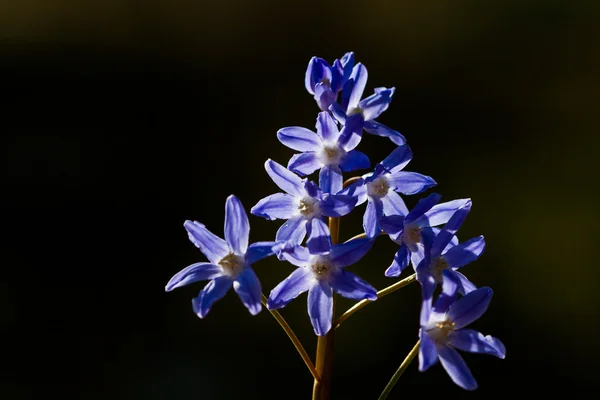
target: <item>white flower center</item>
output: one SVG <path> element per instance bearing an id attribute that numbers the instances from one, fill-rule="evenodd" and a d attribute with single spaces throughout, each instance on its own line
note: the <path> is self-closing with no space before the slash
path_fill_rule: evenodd
<path id="1" fill-rule="evenodd" d="M 308 196 L 300 200 L 298 207 L 300 214 L 307 218 L 311 218 L 315 216 L 320 215 L 320 209 L 318 199 Z"/>
<path id="2" fill-rule="evenodd" d="M 446 342 L 450 333 L 453 332 L 455 323 L 449 320 L 450 319 L 445 319 L 445 320 L 433 323 L 426 329 L 427 335 L 435 341 L 442 343 Z"/>
<path id="3" fill-rule="evenodd" d="M 364 116 L 363 113 L 363 109 L 359 107 L 353 107 L 355 108 L 352 108 L 348 111 L 347 116 L 349 117 L 356 114 L 360 114 Z"/>
<path id="4" fill-rule="evenodd" d="M 388 194 L 389 189 L 389 185 L 387 179 L 385 175 L 381 175 L 371 182 L 367 183 L 367 191 L 369 196 L 379 198 L 383 197 Z"/>
<path id="5" fill-rule="evenodd" d="M 319 257 L 315 257 L 311 265 L 311 267 L 314 277 L 318 280 L 327 280 L 330 274 L 334 267 L 328 258 L 321 256 L 317 256 Z"/>
<path id="6" fill-rule="evenodd" d="M 336 144 L 325 144 L 321 150 L 320 159 L 324 165 L 339 165 L 342 160 L 347 153 Z"/>
<path id="7" fill-rule="evenodd" d="M 243 269 L 245 265 L 245 260 L 243 257 L 233 253 L 230 253 L 218 262 L 219 265 L 223 268 L 224 274 L 229 276 L 236 277 Z"/>
<path id="8" fill-rule="evenodd" d="M 443 282 L 443 278 L 442 271 L 445 269 L 449 269 L 449 266 L 447 261 L 442 257 L 437 257 L 431 261 L 429 268 L 429 270 L 431 274 L 438 283 L 442 283 Z"/>

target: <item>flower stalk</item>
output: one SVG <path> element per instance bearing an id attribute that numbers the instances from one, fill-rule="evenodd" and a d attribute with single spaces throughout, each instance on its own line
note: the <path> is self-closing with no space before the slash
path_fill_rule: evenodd
<path id="1" fill-rule="evenodd" d="M 379 397 L 378 400 L 385 400 L 401 376 L 419 352 L 420 340 L 418 340 L 414 346 L 401 364 L 388 383 Z"/>

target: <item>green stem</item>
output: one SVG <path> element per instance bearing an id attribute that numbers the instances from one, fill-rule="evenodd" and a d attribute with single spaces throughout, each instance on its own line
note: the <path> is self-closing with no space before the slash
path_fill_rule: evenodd
<path id="1" fill-rule="evenodd" d="M 419 339 L 411 350 L 392 377 L 388 383 L 379 397 L 378 400 L 385 400 L 401 376 L 418 353 L 419 349 L 420 341 Z"/>
<path id="2" fill-rule="evenodd" d="M 312 375 L 316 382 L 319 380 L 318 376 L 316 369 L 307 353 L 299 340 L 285 319 L 281 315 L 277 310 L 269 310 L 273 316 L 281 326 L 290 339 L 305 363 Z M 266 307 L 267 302 L 267 298 L 261 293 L 262 299 L 262 304 Z"/>

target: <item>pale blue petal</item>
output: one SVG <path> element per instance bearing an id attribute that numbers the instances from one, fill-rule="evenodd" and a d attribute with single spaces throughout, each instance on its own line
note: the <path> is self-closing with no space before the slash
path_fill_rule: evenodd
<path id="1" fill-rule="evenodd" d="M 300 244 L 305 237 L 306 233 L 306 219 L 303 215 L 298 215 L 286 221 L 277 231 L 275 241 L 278 242 L 282 241 L 289 242 L 293 244 Z"/>
<path id="2" fill-rule="evenodd" d="M 236 278 L 233 283 L 233 287 L 242 302 L 253 316 L 257 314 L 262 310 L 261 300 L 262 294 L 261 284 L 252 268 L 245 268 Z"/>
<path id="3" fill-rule="evenodd" d="M 333 305 L 333 295 L 331 287 L 323 281 L 316 281 L 311 286 L 308 292 L 308 313 L 316 335 L 321 336 L 325 335 L 330 330 L 332 325 Z"/>
<path id="4" fill-rule="evenodd" d="M 383 231 L 389 236 L 392 241 L 398 241 L 401 237 L 404 231 L 404 222 L 405 218 L 401 215 L 391 215 L 389 216 L 383 216 L 380 221 L 380 226 Z"/>
<path id="5" fill-rule="evenodd" d="M 364 123 L 364 130 L 369 133 L 375 135 L 382 137 L 388 137 L 392 142 L 398 146 L 406 145 L 406 138 L 400 133 L 374 120 L 366 120 Z"/>
<path id="6" fill-rule="evenodd" d="M 368 121 L 372 120 L 376 118 L 388 108 L 391 102 L 392 98 L 395 88 L 381 88 L 377 92 L 370 96 L 369 96 L 358 103 L 358 107 L 361 109 L 365 120 Z"/>
<path id="7" fill-rule="evenodd" d="M 385 272 L 385 276 L 390 277 L 395 277 L 399 276 L 406 266 L 408 266 L 410 259 L 410 253 L 408 247 L 403 242 L 395 255 L 392 263 Z"/>
<path id="8" fill-rule="evenodd" d="M 342 191 L 338 192 L 338 195 L 344 195 L 353 196 L 357 198 L 356 207 L 364 203 L 368 198 L 367 189 L 364 178 L 360 178 L 360 179 L 344 188 Z"/>
<path id="9" fill-rule="evenodd" d="M 437 226 L 446 223 L 454 213 L 458 209 L 469 203 L 470 199 L 459 199 L 452 201 L 436 204 L 423 215 L 414 221 L 419 227 L 432 226 Z"/>
<path id="10" fill-rule="evenodd" d="M 226 242 L 226 241 L 218 237 L 212 233 L 202 224 L 196 221 L 191 221 L 187 220 L 184 224 L 184 227 L 188 233 L 188 238 L 208 259 L 211 263 L 216 264 L 229 254 L 229 247 Z"/>
<path id="11" fill-rule="evenodd" d="M 336 120 L 343 125 L 345 125 L 347 117 L 346 113 L 346 109 L 336 103 L 334 103 L 330 105 L 329 110 L 333 115 Z"/>
<path id="12" fill-rule="evenodd" d="M 256 242 L 250 245 L 245 255 L 245 259 L 248 266 L 262 259 L 274 254 L 273 248 L 276 244 L 276 242 L 268 241 L 263 242 Z"/>
<path id="13" fill-rule="evenodd" d="M 314 94 L 315 86 L 324 79 L 331 80 L 331 72 L 328 63 L 324 59 L 317 57 L 312 57 L 308 64 L 307 69 L 305 75 L 305 88 L 310 94 Z"/>
<path id="14" fill-rule="evenodd" d="M 458 245 L 453 247 L 445 253 L 443 255 L 449 266 L 453 269 L 459 268 L 477 259 L 485 249 L 485 241 L 483 236 L 479 236 L 471 239 Z"/>
<path id="15" fill-rule="evenodd" d="M 308 129 L 302 127 L 295 126 L 291 127 L 286 127 L 281 129 L 277 132 L 277 136 L 280 142 L 291 149 L 302 152 L 309 151 L 317 151 L 321 149 L 322 145 L 322 140 L 317 134 Z"/>
<path id="16" fill-rule="evenodd" d="M 357 150 L 353 150 L 348 152 L 340 164 L 340 168 L 345 172 L 350 172 L 359 169 L 366 169 L 370 167 L 370 161 L 367 155 Z"/>
<path id="17" fill-rule="evenodd" d="M 319 176 L 319 186 L 321 190 L 325 193 L 335 194 L 342 190 L 343 186 L 343 177 L 341 169 L 335 165 L 326 165 L 321 168 Z"/>
<path id="18" fill-rule="evenodd" d="M 314 98 L 316 101 L 319 108 L 324 111 L 327 111 L 330 105 L 336 101 L 337 95 L 330 87 L 328 83 L 322 82 L 315 85 L 315 91 Z"/>
<path id="19" fill-rule="evenodd" d="M 431 226 L 426 224 L 421 226 L 418 222 L 428 211 L 438 203 L 441 198 L 440 194 L 432 193 L 427 197 L 419 200 L 416 206 L 410 211 L 406 217 L 406 223 L 414 223 L 418 227 Z"/>
<path id="20" fill-rule="evenodd" d="M 459 292 L 463 295 L 469 294 L 471 292 L 477 289 L 477 288 L 468 278 L 458 271 L 451 271 L 456 278 L 460 281 Z"/>
<path id="21" fill-rule="evenodd" d="M 434 303 L 432 310 L 431 318 L 435 320 L 441 319 L 445 316 L 449 309 L 455 302 L 458 295 L 458 289 L 460 282 L 447 270 L 442 271 L 443 276 L 442 291 Z"/>
<path id="22" fill-rule="evenodd" d="M 437 184 L 433 178 L 415 172 L 397 171 L 388 176 L 388 185 L 404 195 L 411 195 L 419 193 Z"/>
<path id="23" fill-rule="evenodd" d="M 432 308 L 433 299 L 433 295 L 434 291 L 437 286 L 435 279 L 426 271 L 426 268 L 421 268 L 421 263 L 417 268 L 416 274 L 418 282 L 421 284 L 422 290 L 422 302 L 420 316 L 420 325 L 424 326 L 428 324 L 430 319 Z"/>
<path id="24" fill-rule="evenodd" d="M 265 168 L 268 174 L 278 187 L 285 192 L 295 197 L 304 197 L 304 182 L 300 177 L 276 162 L 270 159 L 265 162 Z"/>
<path id="25" fill-rule="evenodd" d="M 460 387 L 467 390 L 473 390 L 477 388 L 477 384 L 468 367 L 457 351 L 446 345 L 439 345 L 437 348 L 439 358 L 442 365 L 454 383 Z"/>
<path id="26" fill-rule="evenodd" d="M 489 287 L 483 287 L 471 292 L 458 300 L 450 309 L 448 313 L 450 320 L 454 322 L 454 328 L 457 330 L 463 328 L 479 318 L 484 314 L 492 298 L 493 292 Z"/>
<path id="27" fill-rule="evenodd" d="M 316 128 L 317 134 L 322 138 L 323 142 L 330 143 L 336 143 L 339 136 L 339 131 L 337 125 L 335 121 L 332 117 L 329 112 L 325 111 L 318 114 L 316 124 Z"/>
<path id="28" fill-rule="evenodd" d="M 199 294 L 198 296 L 192 300 L 193 310 L 200 318 L 204 318 L 210 310 L 215 302 L 223 297 L 231 287 L 233 283 L 233 279 L 229 276 L 224 275 L 211 280 Z"/>
<path id="29" fill-rule="evenodd" d="M 504 360 L 505 356 L 505 347 L 499 339 L 489 336 L 485 336 L 479 332 L 471 329 L 463 329 L 452 332 L 448 344 L 449 344 L 455 348 L 472 353 L 477 353 L 493 355 Z"/>
<path id="30" fill-rule="evenodd" d="M 283 281 L 276 286 L 271 292 L 267 302 L 267 308 L 271 310 L 278 309 L 284 307 L 292 300 L 301 294 L 309 290 L 310 286 L 315 282 L 315 279 L 310 268 L 302 267 L 298 268 Z"/>
<path id="31" fill-rule="evenodd" d="M 285 252 L 283 252 L 283 258 L 285 259 L 293 265 L 300 267 L 303 267 L 309 264 L 312 257 L 308 249 L 302 246 L 297 245 L 295 246 L 286 248 Z"/>
<path id="32" fill-rule="evenodd" d="M 431 248 L 431 256 L 435 258 L 441 254 L 452 240 L 458 230 L 466 218 L 471 208 L 471 202 L 469 201 L 455 212 L 443 228 L 436 236 Z"/>
<path id="33" fill-rule="evenodd" d="M 365 66 L 359 63 L 354 66 L 351 75 L 343 90 L 342 102 L 342 106 L 347 110 L 357 107 L 364 92 L 368 76 L 368 72 Z"/>
<path id="34" fill-rule="evenodd" d="M 427 334 L 422 328 L 419 332 L 420 341 L 419 358 L 418 356 L 419 364 L 419 371 L 424 372 L 429 368 L 437 363 L 438 359 L 435 343 Z"/>
<path id="35" fill-rule="evenodd" d="M 377 236 L 381 233 L 381 229 L 379 223 L 380 220 L 383 215 L 383 205 L 381 199 L 369 197 L 367 205 L 365 212 L 363 216 L 363 227 L 368 238 L 373 238 Z"/>
<path id="36" fill-rule="evenodd" d="M 340 217 L 348 214 L 355 206 L 357 202 L 358 198 L 357 196 L 325 194 L 323 195 L 323 199 L 319 204 L 320 210 L 323 215 L 330 217 Z"/>
<path id="37" fill-rule="evenodd" d="M 220 266 L 210 263 L 202 262 L 190 265 L 173 276 L 166 285 L 165 290 L 168 292 L 180 287 L 199 281 L 213 279 L 222 275 L 223 275 L 223 270 Z"/>
<path id="38" fill-rule="evenodd" d="M 288 219 L 294 216 L 298 211 L 298 199 L 286 193 L 276 193 L 260 200 L 251 210 L 251 214 L 265 218 L 268 220 L 281 219 Z"/>
<path id="39" fill-rule="evenodd" d="M 333 274 L 330 279 L 329 283 L 333 290 L 344 297 L 355 300 L 361 300 L 365 299 L 373 301 L 377 299 L 377 290 L 368 283 L 356 275 L 342 269 Z"/>
<path id="40" fill-rule="evenodd" d="M 412 266 L 415 271 L 417 267 L 424 258 L 425 256 L 424 250 L 424 246 L 422 243 L 418 243 L 416 247 L 416 251 L 412 251 L 410 256 L 411 258 L 411 262 Z"/>
<path id="41" fill-rule="evenodd" d="M 338 267 L 345 267 L 353 264 L 359 261 L 371 248 L 374 241 L 364 238 L 362 239 L 354 239 L 344 243 L 335 245 L 331 249 L 329 259 Z"/>
<path id="42" fill-rule="evenodd" d="M 236 196 L 231 195 L 226 199 L 225 214 L 225 219 L 224 228 L 225 238 L 231 249 L 237 254 L 244 255 L 248 247 L 250 226 L 249 225 L 249 220 L 241 202 Z"/>
<path id="43" fill-rule="evenodd" d="M 381 200 L 383 207 L 383 214 L 387 216 L 396 215 L 408 215 L 408 209 L 405 203 L 399 195 L 393 191 L 389 191 Z"/>
<path id="44" fill-rule="evenodd" d="M 296 154 L 292 156 L 288 163 L 288 169 L 300 175 L 304 176 L 312 174 L 315 171 L 323 166 L 323 164 L 320 159 L 316 152 L 306 152 L 304 153 Z"/>
<path id="45" fill-rule="evenodd" d="M 361 114 L 355 114 L 346 118 L 344 125 L 340 133 L 338 140 L 338 145 L 344 149 L 345 151 L 349 152 L 356 148 L 360 142 L 362 138 L 363 128 L 364 124 L 364 120 Z"/>
<path id="46" fill-rule="evenodd" d="M 330 234 L 328 226 L 321 218 L 315 217 L 307 224 L 307 231 L 308 239 L 306 244 L 311 254 L 323 254 L 328 252 L 331 248 L 331 241 Z"/>
<path id="47" fill-rule="evenodd" d="M 388 172 L 392 173 L 397 172 L 401 170 L 411 161 L 412 157 L 412 151 L 408 145 L 403 145 L 398 147 L 393 151 L 380 163 Z"/>

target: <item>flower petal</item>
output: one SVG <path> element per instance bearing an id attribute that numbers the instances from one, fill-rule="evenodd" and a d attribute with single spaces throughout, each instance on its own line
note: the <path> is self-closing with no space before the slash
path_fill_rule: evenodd
<path id="1" fill-rule="evenodd" d="M 373 241 L 365 238 L 361 239 L 354 239 L 344 243 L 332 246 L 329 258 L 337 267 L 343 267 L 354 264 L 362 258 L 371 248 L 373 244 Z"/>
<path id="2" fill-rule="evenodd" d="M 418 220 L 435 205 L 438 203 L 441 198 L 440 194 L 432 193 L 427 197 L 419 200 L 416 206 L 410 211 L 406 217 L 406 223 L 412 223 L 414 222 L 417 227 L 430 226 L 428 225 L 419 225 L 416 221 Z"/>
<path id="3" fill-rule="evenodd" d="M 323 215 L 330 217 L 340 217 L 346 215 L 353 210 L 357 202 L 358 198 L 357 196 L 327 194 L 326 194 L 325 194 L 322 201 L 319 204 L 320 210 Z"/>
<path id="4" fill-rule="evenodd" d="M 432 257 L 437 257 L 443 252 L 455 236 L 457 231 L 465 220 L 471 208 L 471 200 L 457 210 L 455 212 L 442 230 L 437 233 L 431 248 L 431 253 Z"/>
<path id="5" fill-rule="evenodd" d="M 393 151 L 380 163 L 388 172 L 393 173 L 401 170 L 411 161 L 412 157 L 412 151 L 408 145 L 403 145 L 398 147 Z"/>
<path id="6" fill-rule="evenodd" d="M 493 355 L 504 360 L 505 356 L 505 347 L 499 339 L 489 336 L 485 336 L 479 332 L 471 329 L 462 329 L 452 332 L 452 333 L 449 339 L 449 344 L 457 349 L 473 353 L 479 353 Z"/>
<path id="7" fill-rule="evenodd" d="M 418 243 L 416 247 L 416 251 L 411 251 L 410 257 L 411 259 L 412 266 L 415 271 L 420 262 L 424 259 L 425 254 L 424 253 L 424 247 L 422 243 Z"/>
<path id="8" fill-rule="evenodd" d="M 468 325 L 479 318 L 486 310 L 492 298 L 493 292 L 489 287 L 483 287 L 471 292 L 458 300 L 450 309 L 447 316 L 454 322 L 454 328 L 457 330 Z"/>
<path id="9" fill-rule="evenodd" d="M 229 276 L 224 275 L 211 280 L 199 294 L 197 297 L 192 300 L 193 310 L 200 318 L 204 318 L 210 310 L 213 304 L 224 296 L 231 287 L 233 283 L 233 279 Z"/>
<path id="10" fill-rule="evenodd" d="M 331 72 L 328 63 L 324 59 L 316 57 L 312 57 L 308 65 L 305 75 L 305 88 L 310 94 L 314 94 L 315 88 L 317 84 L 325 79 L 331 80 Z"/>
<path id="11" fill-rule="evenodd" d="M 276 244 L 276 242 L 270 241 L 266 241 L 264 242 L 256 242 L 250 245 L 245 255 L 245 259 L 248 266 L 262 259 L 274 254 L 273 248 Z"/>
<path id="12" fill-rule="evenodd" d="M 331 241 L 330 234 L 328 226 L 321 218 L 315 217 L 307 224 L 307 231 L 308 239 L 306 244 L 311 254 L 323 254 L 328 252 L 331 248 Z"/>
<path id="13" fill-rule="evenodd" d="M 363 94 L 366 84 L 368 76 L 368 72 L 365 66 L 359 63 L 354 66 L 349 79 L 344 86 L 342 97 L 342 106 L 346 111 L 357 107 Z"/>
<path id="14" fill-rule="evenodd" d="M 474 390 L 477 388 L 477 384 L 468 367 L 458 352 L 450 347 L 445 345 L 439 345 L 437 348 L 439 358 L 442 365 L 454 383 L 466 390 Z"/>
<path id="15" fill-rule="evenodd" d="M 471 199 L 460 199 L 437 204 L 432 207 L 423 215 L 415 220 L 415 223 L 420 227 L 441 225 L 447 222 L 456 210 L 464 206 Z"/>
<path id="16" fill-rule="evenodd" d="M 308 292 L 308 313 L 316 335 L 321 336 L 325 335 L 330 330 L 332 325 L 333 305 L 333 295 L 331 287 L 324 282 L 320 281 L 316 281 L 311 286 Z"/>
<path id="17" fill-rule="evenodd" d="M 460 282 L 460 284 L 458 290 L 462 295 L 466 295 L 478 288 L 464 275 L 458 271 L 450 271 Z"/>
<path id="18" fill-rule="evenodd" d="M 292 243 L 293 244 L 300 244 L 303 240 L 306 234 L 306 218 L 302 215 L 298 215 L 291 218 L 287 221 L 277 230 L 275 242 L 279 242 L 283 241 Z"/>
<path id="19" fill-rule="evenodd" d="M 323 164 L 320 159 L 316 152 L 306 152 L 304 153 L 296 154 L 292 156 L 288 163 L 288 169 L 300 175 L 304 176 L 312 174 L 315 171 L 323 166 Z"/>
<path id="20" fill-rule="evenodd" d="M 226 199 L 225 214 L 225 219 L 224 228 L 225 238 L 231 249 L 236 253 L 240 255 L 244 255 L 248 247 L 250 226 L 247 215 L 239 199 L 235 195 L 231 195 Z"/>
<path id="21" fill-rule="evenodd" d="M 357 198 L 357 204 L 354 206 L 356 207 L 364 203 L 368 199 L 367 193 L 367 189 L 364 178 L 360 178 L 355 182 L 349 185 L 341 191 L 336 194 L 341 195 L 345 195 L 352 196 Z"/>
<path id="22" fill-rule="evenodd" d="M 267 303 L 267 308 L 271 310 L 278 309 L 284 307 L 292 300 L 309 289 L 315 282 L 315 278 L 309 268 L 300 267 L 293 272 L 283 281 L 276 286 L 270 293 Z"/>
<path id="23" fill-rule="evenodd" d="M 420 342 L 419 357 L 419 371 L 424 372 L 429 368 L 437 363 L 438 357 L 436 348 L 435 343 L 422 328 L 419 331 Z"/>
<path id="24" fill-rule="evenodd" d="M 421 263 L 416 270 L 417 279 L 422 287 L 422 302 L 420 316 L 420 325 L 424 326 L 429 323 L 431 315 L 433 299 L 433 294 L 437 284 L 435 280 L 431 275 L 425 268 L 421 268 Z"/>
<path id="25" fill-rule="evenodd" d="M 366 169 L 370 167 L 370 161 L 367 155 L 357 150 L 353 150 L 348 152 L 345 157 L 340 164 L 341 169 L 345 172 L 350 172 L 359 169 Z"/>
<path id="26" fill-rule="evenodd" d="M 372 120 L 376 118 L 388 108 L 391 102 L 392 98 L 395 88 L 380 88 L 382 89 L 364 99 L 358 103 L 358 108 L 361 109 L 365 120 L 368 121 Z"/>
<path id="27" fill-rule="evenodd" d="M 286 248 L 282 254 L 284 259 L 285 259 L 293 265 L 299 267 L 303 267 L 309 264 L 311 259 L 311 255 L 309 251 L 306 247 L 297 245 Z"/>
<path id="28" fill-rule="evenodd" d="M 343 177 L 341 169 L 337 166 L 333 165 L 326 165 L 321 168 L 319 176 L 319 186 L 324 193 L 335 194 L 342 190 L 343 186 Z"/>
<path id="29" fill-rule="evenodd" d="M 449 266 L 454 269 L 461 267 L 477 259 L 485 249 L 485 241 L 483 236 L 479 236 L 471 239 L 456 246 L 447 251 L 443 256 L 448 263 Z"/>
<path id="30" fill-rule="evenodd" d="M 188 220 L 184 222 L 184 227 L 188 233 L 189 240 L 208 258 L 211 263 L 216 264 L 229 254 L 229 247 L 226 242 L 226 241 L 218 237 L 212 233 L 202 224 L 196 221 L 191 221 Z"/>
<path id="31" fill-rule="evenodd" d="M 367 205 L 365 212 L 363 216 L 363 227 L 368 238 L 373 238 L 377 236 L 381 233 L 381 229 L 379 223 L 380 220 L 383 215 L 383 205 L 381 200 L 377 198 L 369 197 Z"/>
<path id="32" fill-rule="evenodd" d="M 291 171 L 287 169 L 280 164 L 270 159 L 265 162 L 265 168 L 268 174 L 277 186 L 282 190 L 295 197 L 304 197 L 304 184 L 302 179 Z"/>
<path id="33" fill-rule="evenodd" d="M 404 225 L 405 217 L 401 215 L 392 215 L 388 216 L 383 216 L 380 221 L 380 225 L 382 230 L 389 236 L 392 241 L 398 241 L 404 231 Z"/>
<path id="34" fill-rule="evenodd" d="M 338 145 L 344 149 L 345 151 L 349 152 L 356 148 L 360 142 L 362 138 L 363 127 L 364 125 L 364 120 L 361 114 L 355 114 L 346 118 L 338 139 Z"/>
<path id="35" fill-rule="evenodd" d="M 288 219 L 294 216 L 298 211 L 298 199 L 286 193 L 276 193 L 260 200 L 251 210 L 251 214 L 270 220 L 281 219 Z"/>
<path id="36" fill-rule="evenodd" d="M 252 268 L 245 268 L 236 278 L 233 283 L 233 287 L 242 302 L 253 316 L 257 314 L 262 310 L 261 300 L 262 294 L 261 284 Z"/>
<path id="37" fill-rule="evenodd" d="M 419 193 L 437 184 L 433 178 L 418 173 L 412 172 L 399 171 L 391 174 L 388 178 L 388 184 L 397 191 L 406 195 L 410 195 Z"/>
<path id="38" fill-rule="evenodd" d="M 395 215 L 408 215 L 408 209 L 405 203 L 399 195 L 393 191 L 390 190 L 381 200 L 383 207 L 383 214 L 388 216 Z"/>
<path id="39" fill-rule="evenodd" d="M 327 111 L 330 105 L 336 101 L 337 95 L 330 87 L 327 83 L 323 82 L 319 82 L 315 87 L 315 91 L 314 98 L 316 101 L 319 108 L 324 111 Z"/>
<path id="40" fill-rule="evenodd" d="M 317 135 L 319 135 L 323 142 L 332 143 L 336 143 L 339 136 L 339 130 L 335 121 L 331 116 L 329 112 L 325 111 L 318 114 L 315 128 L 316 126 Z"/>
<path id="41" fill-rule="evenodd" d="M 329 110 L 337 121 L 343 125 L 345 125 L 347 117 L 346 113 L 346 109 L 341 106 L 337 103 L 334 103 L 330 105 Z"/>
<path id="42" fill-rule="evenodd" d="M 410 253 L 408 248 L 406 244 L 402 243 L 399 249 L 395 255 L 392 263 L 385 272 L 385 276 L 390 277 L 395 277 L 399 276 L 406 266 L 408 266 L 410 259 Z"/>
<path id="43" fill-rule="evenodd" d="M 359 300 L 367 299 L 373 301 L 377 299 L 377 290 L 368 283 L 356 275 L 341 269 L 331 276 L 329 283 L 333 290 L 343 296 L 350 299 Z"/>
<path id="44" fill-rule="evenodd" d="M 280 142 L 291 149 L 303 152 L 308 151 L 318 151 L 322 146 L 322 140 L 317 134 L 306 128 L 295 126 L 287 127 L 281 129 L 277 132 L 277 136 Z"/>
<path id="45" fill-rule="evenodd" d="M 199 281 L 213 279 L 223 274 L 223 269 L 219 265 L 203 262 L 190 265 L 180 271 L 171 278 L 165 287 L 165 291 L 169 292 L 177 288 Z"/>
<path id="46" fill-rule="evenodd" d="M 455 302 L 458 295 L 458 288 L 460 283 L 456 277 L 452 275 L 449 270 L 442 271 L 443 276 L 442 291 L 436 300 L 433 306 L 431 318 L 434 320 L 440 320 L 445 316 L 449 309 Z"/>
<path id="47" fill-rule="evenodd" d="M 401 146 L 406 144 L 406 138 L 400 133 L 374 120 L 366 120 L 364 123 L 364 130 L 369 133 L 375 135 L 382 137 L 388 137 L 395 145 Z"/>

